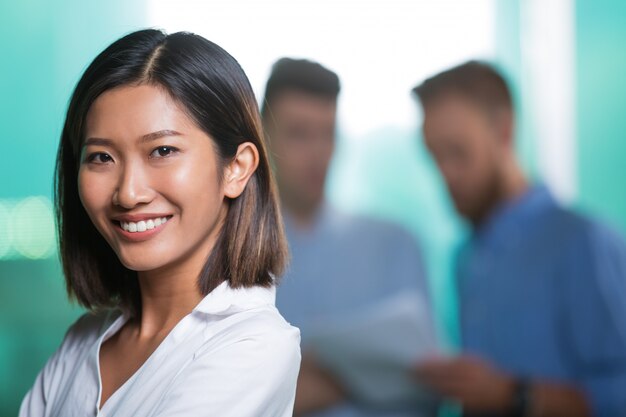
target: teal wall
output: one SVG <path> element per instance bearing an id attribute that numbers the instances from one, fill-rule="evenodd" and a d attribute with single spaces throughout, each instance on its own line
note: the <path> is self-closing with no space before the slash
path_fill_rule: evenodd
<path id="1" fill-rule="evenodd" d="M 520 0 L 497 0 L 495 4 L 496 8 L 495 14 L 496 18 L 495 25 L 495 51 L 494 62 L 509 82 L 512 91 L 514 103 L 516 110 L 516 150 L 523 167 L 529 176 L 533 178 L 538 177 L 538 167 L 536 155 L 536 144 L 534 140 L 534 129 L 535 125 L 532 119 L 532 113 L 528 111 L 527 104 L 530 100 L 528 82 L 524 69 L 521 44 L 522 29 L 520 15 Z"/>
<path id="2" fill-rule="evenodd" d="M 626 119 L 623 115 L 626 104 L 626 3 L 620 0 L 572 0 L 574 7 L 574 33 L 575 63 L 574 73 L 575 121 L 576 186 L 577 194 L 573 205 L 607 223 L 626 236 L 626 188 L 623 184 L 626 173 Z M 538 145 L 535 141 L 535 122 L 527 108 L 532 90 L 525 72 L 520 42 L 522 36 L 521 17 L 523 0 L 496 0 L 496 61 L 511 79 L 518 108 L 518 153 L 526 170 L 532 177 L 540 178 L 537 161 Z M 546 66 L 545 71 L 552 70 Z"/>
<path id="3" fill-rule="evenodd" d="M 579 202 L 583 209 L 594 213 L 621 230 L 622 234 L 626 235 L 626 32 L 626 2 L 619 0 L 577 0 L 576 18 L 577 54 L 576 60 L 577 88 L 578 171 L 579 181 Z"/>
<path id="4" fill-rule="evenodd" d="M 80 313 L 80 309 L 70 304 L 65 295 L 62 278 L 54 247 L 54 230 L 50 208 L 54 161 L 65 109 L 72 89 L 82 71 L 93 57 L 110 42 L 125 33 L 142 26 L 145 14 L 143 2 L 115 0 L 104 2 L 69 0 L 50 1 L 40 0 L 0 1 L 0 142 L 2 146 L 0 158 L 0 416 L 15 416 L 22 398 L 46 360 L 58 346 L 67 328 Z M 40 196 L 34 201 L 36 210 L 24 213 L 20 204 L 28 196 Z"/>

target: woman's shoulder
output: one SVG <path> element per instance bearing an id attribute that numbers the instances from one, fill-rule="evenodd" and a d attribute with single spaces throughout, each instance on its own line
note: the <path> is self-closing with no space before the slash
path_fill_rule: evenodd
<path id="1" fill-rule="evenodd" d="M 201 321 L 206 320 L 209 332 L 214 335 L 218 332 L 228 334 L 234 337 L 238 335 L 246 336 L 255 335 L 259 337 L 270 337 L 274 334 L 288 334 L 293 333 L 299 337 L 299 330 L 287 323 L 278 311 L 275 305 L 275 296 L 276 290 L 275 286 L 267 287 L 260 286 L 232 288 L 227 283 L 223 283 L 206 296 L 193 311 Z"/>
<path id="2" fill-rule="evenodd" d="M 300 333 L 299 329 L 288 324 L 275 308 L 266 307 L 238 312 L 228 317 L 224 317 L 219 328 L 206 333 L 203 343 L 194 353 L 194 365 L 189 368 L 190 372 L 208 369 L 219 373 L 225 380 L 233 378 L 241 372 L 245 373 L 247 378 L 251 381 L 257 378 L 263 379 L 266 384 L 278 386 L 292 380 L 294 387 L 301 359 L 300 344 Z"/>
<path id="3" fill-rule="evenodd" d="M 293 326 L 285 320 L 276 307 L 272 306 L 262 309 L 252 310 L 242 313 L 237 328 L 237 333 L 244 335 L 252 335 L 261 338 L 297 339 L 299 344 L 300 332 L 298 328 Z"/>
<path id="4" fill-rule="evenodd" d="M 201 351 L 214 351 L 240 344 L 253 345 L 273 346 L 275 351 L 286 350 L 299 350 L 300 342 L 300 331 L 285 320 L 272 303 L 230 312 L 217 319 L 207 317 L 209 323 L 206 328 L 205 341 Z"/>
<path id="5" fill-rule="evenodd" d="M 290 340 L 295 340 L 299 341 L 300 334 L 299 329 L 288 323 L 274 306 L 266 306 L 265 308 L 251 309 L 234 314 L 224 320 L 222 330 L 231 340 L 246 339 L 252 338 L 262 340 L 276 339 L 289 341 Z"/>

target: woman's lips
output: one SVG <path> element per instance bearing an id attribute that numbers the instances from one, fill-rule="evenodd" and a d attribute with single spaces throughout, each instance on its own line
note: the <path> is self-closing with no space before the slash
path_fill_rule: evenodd
<path id="1" fill-rule="evenodd" d="M 132 241 L 143 241 L 149 239 L 161 231 L 173 216 L 169 215 L 136 215 L 132 216 L 127 216 L 119 217 L 113 220 L 116 231 L 126 239 Z"/>

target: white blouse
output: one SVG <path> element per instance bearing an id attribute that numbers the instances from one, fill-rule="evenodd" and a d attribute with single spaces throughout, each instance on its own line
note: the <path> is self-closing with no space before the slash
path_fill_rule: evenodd
<path id="1" fill-rule="evenodd" d="M 103 342 L 118 331 L 129 318 L 119 313 L 85 314 L 70 328 L 61 346 L 39 374 L 32 388 L 23 400 L 19 417 L 83 417 L 90 416 L 141 417 L 146 416 L 287 417 L 292 415 L 297 377 L 300 363 L 300 331 L 286 322 L 275 307 L 275 288 L 260 287 L 233 289 L 225 282 L 205 297 L 192 312 L 181 320 L 140 368 L 106 402 L 100 410 L 101 384 L 99 365 L 99 349 Z"/>

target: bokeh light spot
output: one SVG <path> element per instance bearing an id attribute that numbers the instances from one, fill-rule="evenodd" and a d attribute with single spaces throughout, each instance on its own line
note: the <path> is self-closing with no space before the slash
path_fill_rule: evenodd
<path id="1" fill-rule="evenodd" d="M 52 206 L 49 199 L 39 196 L 32 196 L 21 201 L 13 208 L 11 218 L 13 233 L 13 244 L 18 253 L 27 258 L 32 259 L 40 259 L 49 257 L 54 251 L 55 243 L 55 236 L 54 221 L 52 211 Z"/>

